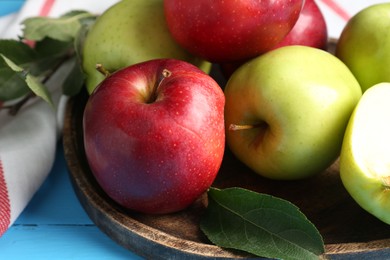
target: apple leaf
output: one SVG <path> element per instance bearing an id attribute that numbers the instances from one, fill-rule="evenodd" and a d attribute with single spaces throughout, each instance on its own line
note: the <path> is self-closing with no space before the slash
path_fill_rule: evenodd
<path id="1" fill-rule="evenodd" d="M 45 87 L 38 81 L 43 81 L 47 77 L 60 65 L 72 55 L 72 43 L 62 42 L 46 38 L 43 41 L 37 42 L 34 49 L 25 43 L 17 40 L 0 40 L 0 55 L 2 55 L 2 59 L 0 59 L 0 100 L 7 101 L 19 98 L 28 94 L 32 90 L 38 96 L 42 97 L 50 103 L 48 95 L 41 91 Z"/>
<path id="2" fill-rule="evenodd" d="M 316 228 L 296 206 L 288 201 L 265 194 L 258 193 L 240 188 L 230 188 L 222 190 L 214 188 L 210 188 L 208 192 L 209 204 L 205 213 L 201 220 L 200 227 L 212 243 L 222 247 L 241 250 L 262 257 L 286 259 L 318 259 L 318 256 L 324 253 L 324 243 L 322 237 Z"/>
<path id="3" fill-rule="evenodd" d="M 27 63 L 29 69 L 32 74 L 36 76 L 41 75 L 41 76 L 47 73 L 51 73 L 51 71 L 63 62 L 69 58 L 73 56 L 73 42 L 65 42 L 56 40 L 49 38 L 45 38 L 41 41 L 37 42 L 35 46 L 34 51 L 36 51 L 36 57 L 33 61 L 32 59 L 28 65 Z"/>
<path id="4" fill-rule="evenodd" d="M 23 27 L 24 25 L 23 32 L 24 38 L 31 40 L 38 41 L 42 40 L 47 37 L 58 40 L 63 41 L 72 41 L 79 30 L 82 24 L 84 19 L 94 19 L 96 16 L 88 12 L 79 10 L 75 10 L 70 12 L 69 12 L 58 18 L 44 17 L 34 17 L 28 18 L 22 22 Z"/>
<path id="5" fill-rule="evenodd" d="M 40 97 L 50 104 L 50 105 L 54 107 L 54 105 L 52 101 L 51 96 L 45 85 L 41 83 L 38 79 L 30 74 L 25 70 L 21 67 L 17 65 L 12 61 L 3 55 L 1 53 L 0 55 L 5 62 L 9 67 L 11 70 L 15 72 L 15 77 L 19 78 L 20 79 L 24 79 L 26 84 L 31 90 L 34 94 Z"/>
<path id="6" fill-rule="evenodd" d="M 18 64 L 24 64 L 36 58 L 36 52 L 28 45 L 22 42 L 17 40 L 5 39 L 1 39 L 0 42 L 0 53 L 6 56 Z"/>
<path id="7" fill-rule="evenodd" d="M 73 66 L 72 64 L 72 68 L 70 72 L 65 79 L 65 80 L 62 86 L 63 94 L 65 95 L 72 96 L 77 94 L 82 88 L 84 84 L 85 79 L 85 75 L 83 71 L 80 63 L 76 56 L 72 60 Z"/>
<path id="8" fill-rule="evenodd" d="M 89 21 L 84 23 L 75 37 L 73 44 L 73 47 L 75 52 L 75 56 L 73 61 L 74 63 L 72 69 L 69 74 L 66 78 L 62 88 L 65 95 L 72 96 L 76 94 L 81 90 L 84 85 L 86 76 L 82 67 L 82 51 L 84 44 L 85 39 L 90 27 L 94 23 L 91 21 Z"/>
<path id="9" fill-rule="evenodd" d="M 15 40 L 0 40 L 0 53 L 19 66 L 28 70 L 33 76 L 43 76 L 54 68 L 60 62 L 65 58 L 72 55 L 71 51 L 73 46 L 71 42 L 62 42 L 46 38 L 45 39 L 37 43 L 34 49 L 23 42 Z M 0 69 L 3 69 L 5 64 L 0 65 Z"/>
<path id="10" fill-rule="evenodd" d="M 0 39 L 0 101 L 2 102 L 17 99 L 21 100 L 10 106 L 1 106 L 9 110 L 11 114 L 16 114 L 18 110 L 29 98 L 37 96 L 43 99 L 53 105 L 48 89 L 44 85 L 66 62 L 71 61 L 73 65 L 73 69 L 66 75 L 64 82 L 57 82 L 62 86 L 63 94 L 68 95 L 76 95 L 83 86 L 85 78 L 84 72 L 81 65 L 81 55 L 79 51 L 82 49 L 82 44 L 89 26 L 95 22 L 97 16 L 86 11 L 78 10 L 68 12 L 59 18 L 41 17 L 32 17 L 23 21 L 23 35 L 17 40 L 12 40 Z M 80 37 L 81 33 L 85 36 Z M 28 43 L 24 40 L 29 40 Z"/>
<path id="11" fill-rule="evenodd" d="M 19 73 L 16 72 L 9 67 L 4 59 L 0 59 L 0 101 L 7 101 L 19 98 L 25 95 L 30 91 L 23 77 L 21 77 Z M 0 55 L 4 56 L 1 53 Z"/>

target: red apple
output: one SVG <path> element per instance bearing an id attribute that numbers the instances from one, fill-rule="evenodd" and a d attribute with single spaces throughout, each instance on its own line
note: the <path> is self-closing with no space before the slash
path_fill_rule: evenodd
<path id="1" fill-rule="evenodd" d="M 327 48 L 328 36 L 327 24 L 323 15 L 317 4 L 314 0 L 306 0 L 303 7 L 298 19 L 292 30 L 283 38 L 284 39 L 271 49 L 276 49 L 284 46 L 293 45 L 301 45 L 313 47 L 325 50 Z M 242 61 L 226 62 L 219 64 L 223 75 L 228 79 L 235 70 L 248 60 Z"/>
<path id="2" fill-rule="evenodd" d="M 224 116 L 224 94 L 219 85 L 208 75 L 193 65 L 186 62 L 172 59 L 159 59 L 141 63 L 119 70 L 105 79 L 89 97 L 84 113 L 83 127 L 85 151 L 92 173 L 104 191 L 115 201 L 126 208 L 145 213 L 170 213 L 186 208 L 210 187 L 218 172 L 223 158 L 225 143 Z"/>
<path id="3" fill-rule="evenodd" d="M 256 56 L 269 50 L 282 40 L 293 27 L 297 20 L 303 5 L 304 0 L 267 0 L 259 1 L 237 0 L 164 0 L 164 6 L 165 16 L 167 21 L 168 27 L 174 39 L 181 45 L 190 52 L 196 55 L 212 62 L 228 62 L 248 59 Z"/>
<path id="4" fill-rule="evenodd" d="M 313 0 L 306 0 L 302 10 L 298 19 L 292 30 L 284 37 L 282 41 L 277 44 L 273 49 L 289 45 L 301 45 L 313 47 L 326 50 L 327 46 L 328 38 L 328 34 L 326 22 L 324 17 L 316 2 Z"/>

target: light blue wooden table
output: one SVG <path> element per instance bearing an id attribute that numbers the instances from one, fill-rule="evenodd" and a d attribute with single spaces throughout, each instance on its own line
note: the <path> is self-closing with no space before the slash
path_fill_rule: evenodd
<path id="1" fill-rule="evenodd" d="M 96 260 L 105 259 L 142 259 L 114 242 L 94 225 L 81 206 L 75 194 L 71 185 L 69 175 L 64 156 L 63 147 L 60 139 L 56 154 L 56 160 L 48 178 L 29 204 L 13 225 L 0 239 L 0 259 L 9 260 L 32 260 L 83 259 L 92 259 Z M 17 11 L 22 5 L 25 0 L 0 0 L 0 16 Z"/>
<path id="2" fill-rule="evenodd" d="M 5 14 L 12 13 L 18 11 L 21 7 L 25 0 L 0 0 L 0 16 L 7 15 Z"/>

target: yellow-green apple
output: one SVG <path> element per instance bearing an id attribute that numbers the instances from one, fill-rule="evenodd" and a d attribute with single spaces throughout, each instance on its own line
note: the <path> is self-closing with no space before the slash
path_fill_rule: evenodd
<path id="1" fill-rule="evenodd" d="M 180 60 L 170 59 L 152 60 L 126 67 L 112 74 L 101 82 L 94 92 L 90 95 L 84 111 L 83 127 L 85 152 L 92 172 L 103 189 L 114 201 L 127 208 L 146 213 L 166 213 L 178 211 L 188 206 L 210 187 L 217 173 L 223 158 L 225 142 L 224 117 L 224 94 L 219 85 L 207 74 L 194 65 Z"/>
<path id="2" fill-rule="evenodd" d="M 239 60 L 245 60 L 256 56 L 269 50 L 275 45 L 282 40 L 293 27 L 297 20 L 303 5 L 303 0 L 280 0 L 276 1 L 272 0 L 255 1 L 241 0 L 215 0 L 211 1 L 207 0 L 164 0 L 164 6 L 165 14 L 169 30 L 180 45 L 196 55 L 212 62 L 228 62 Z"/>
<path id="3" fill-rule="evenodd" d="M 350 116 L 361 95 L 361 88 L 354 76 L 344 64 L 332 54 L 316 48 L 304 46 L 286 46 L 266 53 L 246 63 L 233 73 L 226 85 L 225 90 L 226 103 L 225 108 L 225 123 L 228 144 L 234 155 L 257 173 L 268 178 L 288 180 L 305 178 L 321 172 L 334 162 L 340 152 L 344 132 Z"/>
<path id="4" fill-rule="evenodd" d="M 390 83 L 379 83 L 365 90 L 362 97 L 352 115 L 347 128 L 344 139 L 340 159 L 340 173 L 341 179 L 346 189 L 354 200 L 364 209 L 384 222 L 390 225 L 390 196 L 389 192 L 390 184 L 390 104 Z"/>
<path id="5" fill-rule="evenodd" d="M 341 34 L 336 47 L 336 56 L 340 58 L 351 70 L 361 85 L 363 92 L 377 83 L 390 81 L 390 39 L 389 35 L 390 21 L 390 3 L 375 4 L 365 8 L 353 16 L 345 26 Z"/>
<path id="6" fill-rule="evenodd" d="M 326 50 L 327 47 L 328 37 L 327 25 L 324 16 L 322 12 L 315 1 L 316 0 L 305 0 L 304 5 L 297 21 L 291 31 L 284 37 L 282 41 L 277 44 L 273 49 L 289 45 L 300 45 L 309 46 L 317 48 Z"/>
<path id="7" fill-rule="evenodd" d="M 103 80 L 104 76 L 96 70 L 96 64 L 102 64 L 106 70 L 112 72 L 127 66 L 152 59 L 163 58 L 173 58 L 183 60 L 198 66 L 206 72 L 210 71 L 211 64 L 189 53 L 177 44 L 170 34 L 165 21 L 163 6 L 163 0 L 122 0 L 112 6 L 100 15 L 90 29 L 86 37 L 83 48 L 82 57 L 84 70 L 87 76 L 86 81 L 87 90 L 91 93 L 96 86 Z"/>

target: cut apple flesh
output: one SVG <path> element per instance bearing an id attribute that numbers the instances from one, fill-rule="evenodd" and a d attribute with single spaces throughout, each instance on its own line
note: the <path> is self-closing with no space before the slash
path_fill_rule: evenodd
<path id="1" fill-rule="evenodd" d="M 363 171 L 369 177 L 382 179 L 384 185 L 390 187 L 390 84 L 380 84 L 366 91 L 357 108 L 355 116 L 352 137 L 352 149 L 355 156 L 356 162 Z"/>
<path id="2" fill-rule="evenodd" d="M 340 176 L 344 186 L 354 200 L 365 210 L 384 222 L 390 225 L 390 118 L 390 83 L 381 83 L 371 87 L 365 91 L 353 113 L 350 120 L 344 137 L 340 160 Z"/>

